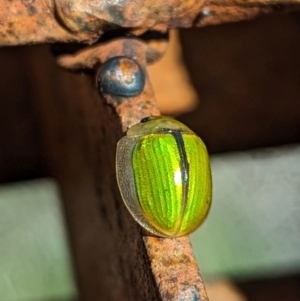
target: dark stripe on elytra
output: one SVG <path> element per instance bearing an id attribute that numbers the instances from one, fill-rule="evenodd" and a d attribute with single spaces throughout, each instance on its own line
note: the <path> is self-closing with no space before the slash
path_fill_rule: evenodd
<path id="1" fill-rule="evenodd" d="M 181 179 L 182 177 L 183 189 L 182 191 L 183 195 L 183 216 L 185 211 L 187 203 L 188 195 L 189 174 L 189 165 L 185 148 L 184 141 L 182 135 L 183 134 L 179 131 L 167 129 L 165 129 L 165 132 L 167 132 L 173 136 L 176 142 L 178 148 L 180 159 Z"/>

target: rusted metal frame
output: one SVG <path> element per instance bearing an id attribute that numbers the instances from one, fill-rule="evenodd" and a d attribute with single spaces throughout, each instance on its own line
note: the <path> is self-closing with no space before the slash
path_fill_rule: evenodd
<path id="1" fill-rule="evenodd" d="M 0 0 L 0 45 L 4 46 L 37 43 L 74 42 L 93 44 L 105 33 L 114 30 L 124 29 L 127 34 L 138 36 L 150 30 L 164 32 L 169 28 L 183 28 L 198 27 L 249 19 L 263 13 L 300 8 L 300 0 L 190 0 L 186 1 L 178 0 L 167 1 L 163 0 L 141 0 L 132 2 L 131 0 L 120 0 L 116 3 L 112 3 L 105 0 L 43 0 L 39 1 L 27 0 L 16 0 L 12 1 Z"/>
<path id="2" fill-rule="evenodd" d="M 287 12 L 296 10 L 296 11 L 300 9 L 300 1 L 288 0 L 287 1 L 281 0 L 277 1 L 267 0 L 236 0 L 226 1 L 210 0 L 203 7 L 201 11 L 193 21 L 193 27 L 199 27 L 222 24 L 227 23 L 248 20 L 252 19 L 260 15 L 275 12 Z"/>
<path id="3" fill-rule="evenodd" d="M 114 47 L 108 48 L 103 60 L 120 55 L 128 57 L 138 62 L 145 72 L 146 78 L 144 90 L 139 96 L 126 98 L 105 95 L 104 99 L 98 95 L 95 83 L 88 75 L 60 71 L 50 66 L 44 57 L 35 54 L 30 66 L 30 76 L 34 75 L 36 87 L 35 91 L 40 113 L 45 145 L 50 161 L 50 166 L 60 185 L 65 206 L 75 259 L 75 263 L 80 291 L 81 300 L 161 300 L 166 301 L 199 300 L 203 301 L 208 300 L 192 249 L 189 238 L 167 239 L 145 236 L 125 208 L 118 191 L 115 175 L 115 146 L 122 132 L 148 115 L 159 115 L 155 100 L 154 93 L 146 71 L 146 59 L 143 42 L 134 40 L 120 39 L 115 41 Z M 115 112 L 109 107 L 115 107 Z M 39 67 L 43 63 L 43 70 Z"/>
<path id="4" fill-rule="evenodd" d="M 190 242 L 188 237 L 184 237 L 175 239 L 169 239 L 157 238 L 149 236 L 143 236 L 146 248 L 150 261 L 153 274 L 159 289 L 162 300 L 208 300 L 204 286 L 195 260 Z M 115 107 L 122 121 L 123 131 L 135 124 L 139 122 L 142 118 L 153 115 L 159 115 L 159 111 L 156 105 L 155 95 L 146 70 L 147 64 L 147 57 L 144 43 L 138 40 L 122 38 L 114 41 L 114 45 L 108 44 L 107 51 L 103 51 L 104 54 L 102 63 L 113 57 L 120 56 L 124 56 L 138 62 L 144 71 L 146 76 L 146 80 L 143 92 L 139 95 L 134 97 L 123 97 L 110 94 L 104 94 L 107 103 Z M 126 69 L 124 75 L 129 71 Z"/>

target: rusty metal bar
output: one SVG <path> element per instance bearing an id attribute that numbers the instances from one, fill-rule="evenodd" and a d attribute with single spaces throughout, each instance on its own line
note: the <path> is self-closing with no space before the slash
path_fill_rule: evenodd
<path id="1" fill-rule="evenodd" d="M 141 0 L 137 1 L 125 0 L 114 1 L 100 0 L 43 0 L 39 1 L 27 0 L 16 0 L 12 1 L 0 0 L 0 45 L 4 46 L 37 43 L 70 42 L 83 42 L 91 45 L 103 34 L 112 30 L 126 30 L 127 34 L 137 36 L 149 30 L 164 32 L 169 28 L 185 28 L 206 26 L 249 19 L 261 14 L 276 11 L 281 11 L 300 8 L 300 0 L 190 0 L 186 1 L 178 0 L 167 1 L 163 0 Z"/>
<path id="2" fill-rule="evenodd" d="M 95 82 L 88 75 L 76 74 L 60 70 L 53 64 L 46 60 L 45 55 L 33 54 L 35 59 L 30 62 L 30 72 L 27 76 L 34 76 L 36 87 L 35 91 L 41 119 L 45 146 L 48 153 L 51 168 L 61 187 L 71 236 L 81 300 L 161 300 L 166 301 L 197 300 L 208 301 L 207 295 L 192 250 L 189 238 L 165 239 L 145 236 L 140 228 L 128 213 L 121 199 L 117 186 L 115 174 L 115 149 L 122 132 L 131 125 L 140 121 L 142 117 L 159 114 L 155 101 L 154 93 L 147 74 L 144 92 L 138 96 L 124 99 L 106 95 L 104 100 L 97 92 Z M 118 39 L 112 47 L 108 47 L 103 60 L 121 54 L 129 57 L 134 57 L 145 70 L 146 60 L 143 43 L 135 40 Z"/>
<path id="3" fill-rule="evenodd" d="M 175 301 L 184 300 L 208 300 L 204 286 L 195 260 L 190 242 L 188 237 L 184 237 L 175 239 L 165 239 L 148 236 L 143 236 L 144 241 L 154 278 L 158 287 L 160 296 L 163 301 L 171 300 Z M 153 115 L 159 115 L 159 110 L 157 109 L 155 97 L 146 69 L 147 65 L 147 57 L 144 43 L 133 39 L 122 39 L 114 40 L 114 45 L 108 44 L 102 63 L 115 56 L 125 56 L 138 62 L 146 74 L 146 81 L 144 89 L 140 95 L 132 97 L 125 97 L 115 96 L 111 94 L 104 94 L 104 97 L 109 104 L 115 107 L 122 121 L 123 131 L 134 124 L 139 123 L 142 118 Z M 124 73 L 128 72 L 127 68 Z"/>

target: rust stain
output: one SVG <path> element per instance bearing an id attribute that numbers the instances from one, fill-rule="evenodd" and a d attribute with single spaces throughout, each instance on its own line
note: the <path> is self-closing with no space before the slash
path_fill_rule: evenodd
<path id="1" fill-rule="evenodd" d="M 150 237 L 144 237 L 144 239 L 154 276 L 158 285 L 162 298 L 165 301 L 197 300 L 208 301 L 208 299 L 202 279 L 200 275 L 196 261 L 193 254 L 190 242 L 188 237 L 184 237 L 173 239 L 166 239 Z"/>
<path id="2" fill-rule="evenodd" d="M 128 75 L 129 76 L 133 73 L 137 72 L 138 70 L 137 66 L 131 64 L 127 61 L 121 61 L 120 63 L 120 67 L 123 73 Z"/>
<path id="3" fill-rule="evenodd" d="M 131 59 L 145 62 L 145 68 L 148 63 L 153 63 L 161 58 L 167 49 L 168 41 L 168 35 L 164 39 L 160 39 L 155 43 L 151 41 L 145 41 L 135 38 L 130 39 L 121 37 L 108 42 L 105 42 L 86 47 L 72 54 L 64 53 L 57 56 L 57 61 L 59 65 L 65 68 L 73 70 L 82 69 L 92 69 L 103 63 L 103 62 L 112 57 L 124 55 Z M 131 67 L 123 65 L 122 67 L 126 73 L 126 69 Z"/>
<path id="4" fill-rule="evenodd" d="M 165 32 L 170 28 L 187 28 L 197 26 L 204 26 L 249 19 L 263 13 L 268 13 L 273 11 L 298 10 L 300 6 L 300 0 L 193 0 L 119 0 L 115 1 L 105 0 L 45 0 L 41 1 L 29 0 L 16 0 L 12 1 L 0 0 L 0 46 L 18 45 L 36 43 L 73 42 L 81 42 L 90 45 L 96 42 L 103 34 L 114 31 L 118 32 L 123 31 L 123 35 L 138 36 L 149 31 Z"/>

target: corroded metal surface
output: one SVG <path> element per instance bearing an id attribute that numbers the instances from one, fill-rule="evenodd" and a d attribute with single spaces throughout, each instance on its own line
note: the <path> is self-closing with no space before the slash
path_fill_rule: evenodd
<path id="1" fill-rule="evenodd" d="M 67 41 L 76 40 L 76 35 L 71 33 L 62 26 L 55 17 L 51 1 L 44 1 L 21 0 L 12 1 L 0 0 L 0 46 L 17 45 L 44 42 Z"/>
<path id="2" fill-rule="evenodd" d="M 139 0 L 135 1 L 127 0 L 118 0 L 114 1 L 104 0 L 45 0 L 41 1 L 27 0 L 16 0 L 12 1 L 0 0 L 0 45 L 17 45 L 35 43 L 70 42 L 84 42 L 90 44 L 94 43 L 105 33 L 115 31 L 137 36 L 150 30 L 164 32 L 169 28 L 187 28 L 197 26 L 204 26 L 248 19 L 263 13 L 275 11 L 282 11 L 288 9 L 298 9 L 300 5 L 300 0 L 170 0 Z"/>
<path id="3" fill-rule="evenodd" d="M 175 300 L 200 300 L 204 301 L 208 300 L 202 280 L 193 254 L 191 245 L 188 237 L 183 237 L 175 239 L 167 239 L 144 236 L 145 245 L 150 261 L 151 269 L 163 301 Z M 124 39 L 120 39 L 115 41 L 114 47 L 109 50 L 106 54 L 110 60 L 113 54 L 122 55 L 126 55 L 130 58 L 134 58 L 144 70 L 146 76 L 146 80 L 144 90 L 141 94 L 131 97 L 115 95 L 107 93 L 103 95 L 107 102 L 115 108 L 122 121 L 123 131 L 134 124 L 138 123 L 143 118 L 152 115 L 160 115 L 159 111 L 156 106 L 155 96 L 148 76 L 146 72 L 146 58 L 144 50 L 144 44 L 138 41 L 127 39 L 124 45 Z M 101 58 L 105 61 L 105 57 Z"/>
<path id="4" fill-rule="evenodd" d="M 146 68 L 147 60 L 147 54 L 145 50 L 145 44 L 139 40 L 119 38 L 113 41 L 113 42 L 105 44 L 101 46 L 99 44 L 99 50 L 100 48 L 98 59 L 99 59 L 98 64 L 102 64 L 113 57 L 124 56 L 130 59 L 137 61 L 140 67 L 143 69 L 145 78 L 144 89 L 138 96 L 123 96 L 104 93 L 104 95 L 106 102 L 114 107 L 122 120 L 123 130 L 126 131 L 128 127 L 132 126 L 133 124 L 138 123 L 141 119 L 150 115 L 159 115 L 159 112 L 157 108 L 153 89 L 148 76 Z M 74 65 L 71 57 L 69 55 L 60 57 L 59 62 L 69 66 Z M 94 61 L 91 65 L 91 67 L 97 65 Z M 78 62 L 77 56 L 75 62 Z"/>
<path id="5" fill-rule="evenodd" d="M 144 241 L 146 246 L 153 273 L 163 301 L 180 301 L 185 300 L 204 301 L 208 301 L 208 299 L 204 285 L 198 269 L 197 263 L 192 252 L 191 244 L 188 237 L 183 237 L 175 239 L 166 239 L 150 237 L 144 237 Z"/>
<path id="6" fill-rule="evenodd" d="M 93 33 L 100 30 L 104 31 L 106 27 L 116 27 L 132 28 L 137 32 L 141 32 L 145 29 L 156 28 L 156 29 L 163 28 L 171 21 L 179 19 L 192 11 L 199 11 L 206 0 L 171 0 L 167 1 L 163 0 L 142 0 L 137 1 L 127 0 L 106 1 L 92 0 L 88 1 L 84 0 L 60 0 L 53 3 L 62 22 L 73 32 L 80 32 Z"/>
<path id="7" fill-rule="evenodd" d="M 62 49 L 62 54 L 57 55 L 57 61 L 59 65 L 65 68 L 73 70 L 80 69 L 91 69 L 111 58 L 114 57 L 123 55 L 133 59 L 138 55 L 140 61 L 142 60 L 145 64 L 152 63 L 159 59 L 163 55 L 167 48 L 168 42 L 168 35 L 163 35 L 163 37 L 158 40 L 151 40 L 146 42 L 139 39 L 121 37 L 94 45 L 86 47 L 78 51 L 71 54 L 66 52 Z"/>

